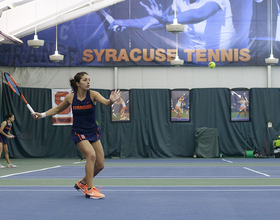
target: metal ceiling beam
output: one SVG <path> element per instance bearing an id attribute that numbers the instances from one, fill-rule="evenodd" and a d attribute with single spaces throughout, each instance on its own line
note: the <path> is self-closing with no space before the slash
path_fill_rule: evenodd
<path id="1" fill-rule="evenodd" d="M 21 5 L 10 10 L 4 11 L 0 20 L 0 26 L 2 31 L 10 34 L 20 38 L 34 33 L 34 28 L 36 27 L 38 31 L 43 30 L 64 22 L 74 19 L 117 3 L 124 1 L 125 0 L 57 0 L 36 0 L 36 11 L 35 8 L 35 3 L 34 1 Z M 5 38 L 0 37 L 0 44 L 5 42 Z"/>

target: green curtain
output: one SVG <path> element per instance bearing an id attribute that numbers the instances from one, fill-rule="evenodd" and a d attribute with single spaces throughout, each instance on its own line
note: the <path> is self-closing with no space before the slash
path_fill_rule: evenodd
<path id="1" fill-rule="evenodd" d="M 279 115 L 280 103 L 280 90 L 276 88 L 250 88 L 250 122 L 230 122 L 230 92 L 228 88 L 206 88 L 202 89 L 191 89 L 190 94 L 190 122 L 170 122 L 170 89 L 130 89 L 130 104 L 131 122 L 111 122 L 111 116 L 110 107 L 97 104 L 96 118 L 102 131 L 101 140 L 106 157 L 139 158 L 191 157 L 195 150 L 195 129 L 203 127 L 212 128 L 217 128 L 219 136 L 219 151 L 226 156 L 243 156 L 245 151 L 257 149 L 264 153 L 271 155 L 273 154 L 272 140 L 276 135 L 280 135 L 280 119 Z M 16 118 L 11 133 L 17 134 L 18 132 L 29 131 L 33 134 L 32 140 L 24 141 L 14 139 L 9 141 L 9 148 L 11 157 L 21 158 L 28 157 L 79 157 L 80 153 L 70 138 L 71 126 L 53 126 L 51 117 L 34 121 L 24 103 L 7 85 L 3 83 L 2 104 L 1 112 L 4 117 L 9 112 L 14 113 Z M 35 111 L 43 112 L 51 108 L 51 89 L 21 88 L 22 92 Z M 98 90 L 104 97 L 109 98 L 110 90 Z M 267 128 L 267 121 L 273 121 L 273 128 Z"/>
<path id="2" fill-rule="evenodd" d="M 121 158 L 136 157 L 152 158 L 163 157 L 184 157 L 192 155 L 194 147 L 194 131 L 192 123 L 170 123 L 170 90 L 166 89 L 131 89 L 131 98 L 130 102 L 131 110 L 131 123 L 122 124 L 121 131 L 122 144 L 121 147 Z"/>

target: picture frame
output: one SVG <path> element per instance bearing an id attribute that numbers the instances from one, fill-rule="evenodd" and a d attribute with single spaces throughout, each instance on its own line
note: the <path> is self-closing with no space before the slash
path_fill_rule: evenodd
<path id="1" fill-rule="evenodd" d="M 234 88 L 230 90 L 230 114 L 231 122 L 249 122 L 250 120 L 250 90 L 246 88 Z"/>
<path id="2" fill-rule="evenodd" d="M 111 106 L 111 122 L 129 122 L 131 121 L 130 102 L 130 91 L 128 90 L 120 90 L 121 92 L 120 98 L 114 103 Z"/>
<path id="3" fill-rule="evenodd" d="M 170 114 L 171 122 L 190 122 L 190 90 L 188 89 L 175 89 L 170 91 L 170 95 L 171 99 L 170 104 Z"/>

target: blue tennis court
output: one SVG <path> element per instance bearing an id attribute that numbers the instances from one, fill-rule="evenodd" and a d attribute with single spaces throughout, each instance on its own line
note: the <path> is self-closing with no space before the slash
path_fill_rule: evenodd
<path id="1" fill-rule="evenodd" d="M 79 192 L 74 189 L 74 184 L 81 178 L 84 171 L 84 163 L 74 159 L 15 159 L 19 168 L 13 169 L 0 169 L 0 194 L 2 199 L 1 210 L 1 218 L 6 219 L 77 219 L 81 218 L 104 219 L 115 219 L 119 220 L 130 219 L 174 219 L 239 219 L 278 219 L 278 204 L 280 200 L 280 172 L 278 159 L 273 158 L 265 159 L 232 158 L 226 159 L 221 158 L 217 159 L 105 159 L 105 169 L 93 180 L 96 187 L 103 186 L 102 192 L 106 197 L 100 200 L 87 199 Z"/>

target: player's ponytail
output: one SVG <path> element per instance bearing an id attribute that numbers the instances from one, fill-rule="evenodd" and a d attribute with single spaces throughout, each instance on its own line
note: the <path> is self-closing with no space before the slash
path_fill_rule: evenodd
<path id="1" fill-rule="evenodd" d="M 72 92 L 76 92 L 77 90 L 77 86 L 74 79 L 72 78 L 68 81 L 70 81 L 70 85 L 72 89 Z"/>
<path id="2" fill-rule="evenodd" d="M 81 72 L 77 73 L 74 77 L 75 78 L 72 78 L 68 81 L 70 81 L 70 85 L 72 89 L 73 92 L 77 92 L 78 88 L 78 87 L 76 83 L 76 82 L 80 82 L 81 79 L 85 74 L 88 75 L 86 72 Z"/>

